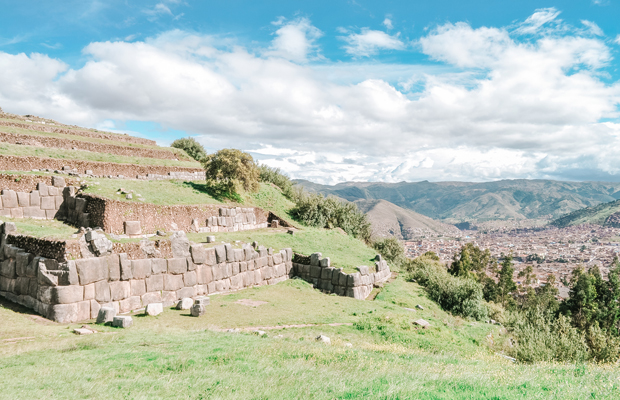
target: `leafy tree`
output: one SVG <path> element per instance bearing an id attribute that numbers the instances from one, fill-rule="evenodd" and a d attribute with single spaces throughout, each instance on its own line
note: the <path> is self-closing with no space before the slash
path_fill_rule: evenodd
<path id="1" fill-rule="evenodd" d="M 259 186 L 259 170 L 250 154 L 237 149 L 222 149 L 213 154 L 208 155 L 204 158 L 203 163 L 206 173 L 208 183 L 219 191 L 237 194 L 242 190 L 254 192 L 258 190 Z"/>
<path id="2" fill-rule="evenodd" d="M 595 274 L 584 271 L 583 267 L 573 270 L 570 286 L 569 298 L 562 303 L 562 313 L 572 318 L 574 324 L 578 329 L 585 330 L 593 323 L 598 310 L 598 302 L 597 295 L 596 278 Z"/>
<path id="3" fill-rule="evenodd" d="M 378 251 L 387 261 L 393 265 L 400 265 L 405 258 L 404 248 L 401 242 L 397 238 L 393 237 L 389 237 L 379 240 L 375 241 L 373 244 L 374 249 Z"/>
<path id="4" fill-rule="evenodd" d="M 262 164 L 258 166 L 260 173 L 260 181 L 274 184 L 281 189 L 283 194 L 289 199 L 294 200 L 295 192 L 293 188 L 294 184 L 287 175 L 281 172 L 279 168 L 272 167 Z"/>
<path id="5" fill-rule="evenodd" d="M 193 138 L 188 137 L 175 140 L 171 145 L 172 147 L 184 150 L 189 156 L 200 162 L 207 156 L 207 154 L 203 146 L 199 143 Z"/>
<path id="6" fill-rule="evenodd" d="M 527 265 L 525 269 L 519 272 L 517 276 L 520 278 L 524 278 L 523 281 L 523 286 L 530 286 L 533 281 L 535 275 L 533 273 L 533 269 L 532 265 Z"/>
<path id="7" fill-rule="evenodd" d="M 481 283 L 486 275 L 486 271 L 489 266 L 493 264 L 493 260 L 490 252 L 487 248 L 483 251 L 472 243 L 468 243 L 460 248 L 460 252 L 454 255 L 452 264 L 449 269 L 450 273 L 455 276 L 466 277 L 474 277 Z"/>
<path id="8" fill-rule="evenodd" d="M 514 267 L 512 263 L 512 256 L 510 255 L 505 256 L 500 269 L 497 274 L 498 280 L 497 284 L 498 294 L 498 299 L 501 304 L 505 307 L 513 305 L 514 301 L 510 294 L 517 289 L 516 285 L 513 279 Z"/>

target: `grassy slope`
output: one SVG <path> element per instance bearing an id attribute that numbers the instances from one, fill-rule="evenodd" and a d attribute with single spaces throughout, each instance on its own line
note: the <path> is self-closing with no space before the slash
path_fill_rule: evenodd
<path id="1" fill-rule="evenodd" d="M 126 330 L 98 327 L 104 333 L 88 336 L 77 336 L 70 333 L 77 325 L 65 326 L 47 322 L 35 322 L 30 315 L 0 308 L 0 372 L 0 398 L 93 398 L 149 398 L 287 399 L 402 398 L 430 399 L 489 398 L 515 399 L 528 398 L 580 399 L 585 398 L 617 398 L 620 394 L 618 369 L 610 367 L 549 364 L 533 366 L 512 364 L 497 356 L 487 346 L 487 335 L 500 336 L 499 327 L 465 321 L 447 315 L 427 301 L 415 285 L 398 281 L 374 302 L 324 295 L 300 281 L 288 281 L 277 285 L 247 290 L 226 296 L 213 296 L 206 315 L 201 318 L 191 318 L 186 311 L 167 310 L 159 317 L 134 317 L 134 327 Z M 303 323 L 356 322 L 363 326 L 372 320 L 380 321 L 373 325 L 382 329 L 369 330 L 348 326 L 322 326 L 269 330 L 267 339 L 244 333 L 221 333 L 209 329 Z M 427 305 L 426 310 L 411 313 L 391 301 Z M 434 325 L 428 330 L 414 329 L 410 321 L 421 316 Z M 268 301 L 253 309 L 233 303 L 240 298 Z M 333 339 L 331 347 L 315 343 L 313 338 L 322 333 Z M 4 340 L 17 337 L 34 337 L 26 340 Z M 353 343 L 352 349 L 344 347 L 345 342 Z"/>
<path id="2" fill-rule="evenodd" d="M 607 217 L 614 213 L 620 211 L 620 200 L 610 202 L 591 207 L 583 208 L 563 216 L 551 222 L 551 224 L 560 227 L 564 227 L 588 223 L 603 225 Z"/>
<path id="3" fill-rule="evenodd" d="M 104 153 L 99 153 L 84 151 L 31 146 L 2 143 L 0 146 L 0 155 L 48 157 L 58 159 L 75 160 L 92 161 L 143 165 L 174 166 L 200 168 L 200 163 L 192 161 L 182 161 L 136 157 L 131 157 L 115 155 Z"/>
<path id="4" fill-rule="evenodd" d="M 3 222 L 14 222 L 16 225 L 17 233 L 27 235 L 43 238 L 43 237 L 53 239 L 66 239 L 70 238 L 72 234 L 77 233 L 78 229 L 74 227 L 57 220 L 46 220 L 25 218 L 15 219 L 17 218 L 0 217 Z"/>

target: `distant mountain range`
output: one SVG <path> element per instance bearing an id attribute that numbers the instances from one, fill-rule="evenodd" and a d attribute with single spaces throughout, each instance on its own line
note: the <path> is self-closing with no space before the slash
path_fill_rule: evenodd
<path id="1" fill-rule="evenodd" d="M 373 236 L 383 237 L 394 236 L 400 239 L 409 239 L 416 237 L 441 234 L 442 235 L 448 235 L 458 233 L 458 229 L 454 226 L 437 221 L 413 211 L 404 209 L 394 204 L 384 200 L 357 200 L 355 202 L 360 210 L 366 213 L 372 225 L 373 232 Z"/>
<path id="2" fill-rule="evenodd" d="M 620 199 L 612 202 L 600 204 L 598 205 L 577 210 L 561 217 L 551 222 L 551 225 L 562 227 L 572 226 L 587 223 L 616 227 L 620 227 Z"/>
<path id="3" fill-rule="evenodd" d="M 311 191 L 332 195 L 351 201 L 368 200 L 385 200 L 398 206 L 418 213 L 434 219 L 440 219 L 452 223 L 467 221 L 480 221 L 518 219 L 554 219 L 580 209 L 614 201 L 620 199 L 620 183 L 590 182 L 565 182 L 549 180 L 529 180 L 521 179 L 479 183 L 463 182 L 411 182 L 389 183 L 367 182 L 347 182 L 331 186 L 318 184 L 303 180 L 295 181 L 300 185 Z"/>

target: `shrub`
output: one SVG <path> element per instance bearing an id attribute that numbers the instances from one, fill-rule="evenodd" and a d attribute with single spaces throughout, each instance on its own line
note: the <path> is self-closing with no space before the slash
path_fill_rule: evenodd
<path id="1" fill-rule="evenodd" d="M 425 287 L 430 299 L 439 304 L 444 310 L 456 315 L 473 318 L 479 320 L 486 319 L 488 315 L 488 311 L 485 303 L 483 299 L 482 286 L 472 279 L 456 277 L 450 274 L 442 264 L 430 258 L 421 256 L 404 264 L 410 279 L 414 279 L 419 283 Z"/>
<path id="2" fill-rule="evenodd" d="M 380 254 L 393 266 L 398 267 L 405 259 L 404 247 L 398 239 L 394 237 L 390 237 L 375 241 L 373 244 L 374 249 Z"/>
<path id="3" fill-rule="evenodd" d="M 236 149 L 223 149 L 205 157 L 203 164 L 206 171 L 207 181 L 216 191 L 232 193 L 238 194 L 242 189 L 246 191 L 256 192 L 259 188 L 259 170 L 250 154 L 241 151 Z"/>
<path id="4" fill-rule="evenodd" d="M 203 146 L 194 139 L 190 137 L 179 139 L 174 141 L 171 145 L 172 147 L 184 150 L 189 156 L 200 162 L 207 156 L 207 154 Z"/>
<path id="5" fill-rule="evenodd" d="M 293 188 L 294 184 L 287 175 L 283 174 L 279 168 L 272 167 L 262 164 L 258 166 L 260 175 L 260 181 L 273 184 L 280 188 L 285 196 L 290 199 L 293 200 L 295 196 L 295 193 Z"/>

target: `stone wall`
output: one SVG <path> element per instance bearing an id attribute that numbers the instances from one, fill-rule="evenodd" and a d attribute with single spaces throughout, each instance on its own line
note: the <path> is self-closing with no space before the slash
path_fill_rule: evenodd
<path id="1" fill-rule="evenodd" d="M 363 266 L 357 267 L 358 272 L 351 274 L 344 273 L 341 268 L 334 268 L 330 266 L 330 261 L 329 257 L 322 258 L 321 253 L 314 253 L 309 257 L 295 254 L 293 265 L 293 274 L 313 284 L 314 287 L 325 292 L 360 299 L 366 299 L 371 292 L 375 284 L 387 281 L 392 274 L 385 260 L 379 255 L 376 256 L 374 267 Z"/>
<path id="2" fill-rule="evenodd" d="M 121 313 L 139 309 L 151 303 L 161 303 L 169 307 L 182 298 L 234 291 L 249 287 L 274 284 L 289 279 L 292 269 L 292 249 L 285 249 L 278 252 L 262 247 L 253 248 L 249 246 L 236 248 L 229 244 L 207 248 L 199 244 L 192 244 L 181 234 L 177 241 L 172 244 L 173 258 L 149 258 L 130 260 L 126 254 L 111 254 L 62 262 L 28 253 L 18 247 L 5 243 L 0 250 L 0 296 L 23 305 L 52 320 L 62 323 L 69 323 L 95 318 L 101 306 L 111 306 Z"/>
<path id="3" fill-rule="evenodd" d="M 25 217 L 43 219 L 52 219 L 56 218 L 62 213 L 61 209 L 64 201 L 65 188 L 65 180 L 61 177 L 52 177 L 52 185 L 50 186 L 44 183 L 37 184 L 37 189 L 30 192 L 19 192 L 9 189 L 3 189 L 0 196 L 0 216 L 5 216 L 15 218 L 23 218 Z"/>
<path id="4" fill-rule="evenodd" d="M 260 208 L 242 208 L 238 207 L 224 208 L 217 205 L 183 205 L 169 206 L 114 200 L 91 194 L 80 194 L 75 201 L 85 201 L 84 218 L 88 219 L 91 227 L 101 227 L 106 233 L 123 234 L 125 228 L 124 221 L 140 221 L 142 233 L 154 233 L 158 230 L 168 231 L 173 230 L 181 230 L 199 232 L 227 232 L 263 228 L 267 227 L 268 212 Z"/>
<path id="5" fill-rule="evenodd" d="M 182 172 L 190 174 L 197 173 L 204 173 L 204 169 L 199 167 L 195 168 L 189 167 L 148 165 L 127 164 L 77 160 L 58 159 L 42 157 L 0 155 L 0 170 L 7 171 L 20 171 L 43 170 L 47 169 L 52 170 L 63 170 L 64 167 L 81 172 L 90 171 L 90 175 L 105 177 L 127 177 L 148 176 L 148 174 L 167 175 L 172 179 L 177 179 L 170 175 L 171 172 Z"/>

